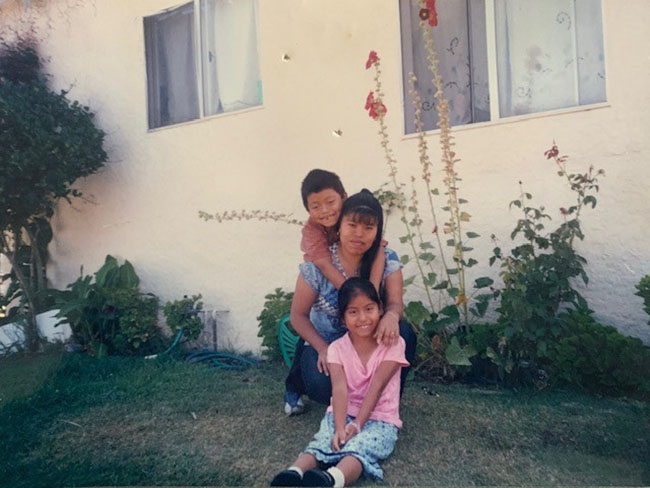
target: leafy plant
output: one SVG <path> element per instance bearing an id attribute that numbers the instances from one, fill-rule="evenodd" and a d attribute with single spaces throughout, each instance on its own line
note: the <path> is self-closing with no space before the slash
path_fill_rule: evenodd
<path id="1" fill-rule="evenodd" d="M 185 337 L 192 339 L 196 339 L 200 335 L 203 325 L 198 315 L 203 308 L 202 295 L 198 294 L 190 297 L 185 296 L 180 300 L 171 301 L 166 303 L 163 310 L 168 325 L 174 335 L 179 329 L 183 329 Z"/>
<path id="2" fill-rule="evenodd" d="M 156 326 L 158 306 L 158 298 L 151 294 L 140 294 L 139 289 L 139 279 L 129 260 L 120 266 L 115 258 L 107 255 L 103 266 L 91 277 L 82 275 L 65 290 L 56 293 L 56 303 L 59 308 L 57 317 L 70 325 L 75 341 L 86 348 L 90 353 L 100 357 L 109 354 L 126 354 L 145 353 L 149 351 L 148 346 L 160 336 Z"/>
<path id="3" fill-rule="evenodd" d="M 547 159 L 553 159 L 559 168 L 558 175 L 566 179 L 570 188 L 576 195 L 576 204 L 567 208 L 560 208 L 563 221 L 559 227 L 549 233 L 545 233 L 544 221 L 552 219 L 543 207 L 533 207 L 530 203 L 533 196 L 522 189 L 519 199 L 512 201 L 510 207 L 520 208 L 523 214 L 511 234 L 511 240 L 523 236 L 523 242 L 512 249 L 509 255 L 504 255 L 499 247 L 495 247 L 490 264 L 500 260 L 504 287 L 493 294 L 501 300 L 498 308 L 499 322 L 504 328 L 504 345 L 500 351 L 499 364 L 508 375 L 521 366 L 533 362 L 543 364 L 549 360 L 549 347 L 563 335 L 563 323 L 558 313 L 565 309 L 587 310 L 587 303 L 573 285 L 573 280 L 579 278 L 587 285 L 588 279 L 584 266 L 587 261 L 574 249 L 574 238 L 583 239 L 580 216 L 585 205 L 597 206 L 594 194 L 599 190 L 597 177 L 603 173 L 590 167 L 587 173 L 568 173 L 566 166 L 567 156 L 559 156 L 559 149 L 555 145 L 545 153 Z"/>
<path id="4" fill-rule="evenodd" d="M 650 352 L 639 339 L 624 336 L 613 327 L 600 325 L 587 313 L 580 311 L 574 311 L 562 317 L 566 328 L 565 336 L 561 338 L 551 348 L 550 353 L 552 373 L 558 381 L 583 388 L 590 391 L 606 395 L 614 395 L 635 394 L 641 392 L 650 393 Z"/>
<path id="5" fill-rule="evenodd" d="M 72 186 L 77 179 L 94 173 L 102 167 L 107 158 L 103 148 L 104 132 L 94 126 L 93 116 L 88 107 L 69 101 L 65 90 L 58 93 L 49 90 L 33 40 L 19 39 L 14 44 L 0 43 L 0 253 L 5 255 L 11 264 L 11 272 L 1 277 L 2 281 L 10 279 L 10 292 L 4 296 L 1 305 L 19 304 L 8 313 L 25 316 L 26 322 L 26 342 L 29 350 L 36 350 L 39 343 L 35 316 L 50 304 L 46 276 L 47 245 L 53 237 L 50 222 L 59 199 L 70 201 L 81 196 L 81 192 Z"/>
<path id="6" fill-rule="evenodd" d="M 650 275 L 645 275 L 636 286 L 637 291 L 638 292 L 634 294 L 643 298 L 644 304 L 644 311 L 650 316 Z M 650 324 L 650 321 L 647 323 Z"/>
<path id="7" fill-rule="evenodd" d="M 284 315 L 290 312 L 293 292 L 285 292 L 280 288 L 276 288 L 273 293 L 266 295 L 263 309 L 257 318 L 259 330 L 257 336 L 262 338 L 262 346 L 265 348 L 264 355 L 271 360 L 281 360 L 282 357 L 278 342 L 278 322 Z"/>

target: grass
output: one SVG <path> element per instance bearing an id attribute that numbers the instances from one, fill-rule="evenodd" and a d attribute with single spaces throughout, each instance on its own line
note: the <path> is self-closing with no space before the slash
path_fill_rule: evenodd
<path id="1" fill-rule="evenodd" d="M 109 358 L 101 360 L 75 355 L 0 360 L 0 485 L 10 487 L 157 485 L 267 485 L 272 475 L 292 461 L 316 430 L 325 407 L 313 405 L 304 416 L 285 419 L 280 407 L 285 370 L 281 365 L 267 364 L 239 372 L 225 371 L 171 360 L 147 361 L 136 358 Z M 395 453 L 384 463 L 385 485 L 650 485 L 650 404 L 631 400 L 598 398 L 565 391 L 516 391 L 412 382 L 407 385 L 402 403 L 403 428 Z M 374 485 L 365 479 L 361 485 Z"/>

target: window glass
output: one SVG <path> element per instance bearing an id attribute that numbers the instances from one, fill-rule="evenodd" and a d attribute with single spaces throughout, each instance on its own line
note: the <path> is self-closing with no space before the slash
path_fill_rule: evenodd
<path id="1" fill-rule="evenodd" d="M 153 128 L 186 121 L 198 118 L 199 113 L 194 52 L 194 11 L 192 2 L 144 19 L 145 42 L 148 88 L 148 107 L 149 127 Z"/>
<path id="2" fill-rule="evenodd" d="M 602 26 L 599 2 L 567 0 L 496 0 L 495 10 L 500 116 L 505 117 L 575 106 L 587 103 L 601 102 L 605 100 L 604 59 L 602 48 Z"/>
<path id="3" fill-rule="evenodd" d="M 489 120 L 489 100 L 485 24 L 485 11 L 484 0 L 448 0 L 436 4 L 440 22 L 431 30 L 434 43 L 439 59 L 438 69 L 445 83 L 443 92 L 450 105 L 450 120 L 452 125 L 458 125 Z M 402 45 L 404 65 L 403 75 L 405 107 L 405 123 L 408 133 L 415 132 L 414 109 L 410 92 L 409 75 L 412 71 L 417 79 L 416 87 L 422 99 L 421 116 L 425 131 L 437 128 L 438 117 L 435 108 L 435 89 L 420 30 L 420 5 L 418 0 L 402 1 L 401 9 L 402 27 Z"/>
<path id="4" fill-rule="evenodd" d="M 444 95 L 450 105 L 450 121 L 453 126 L 606 101 L 606 95 L 601 0 L 448 0 L 437 2 L 438 26 L 429 27 L 439 59 L 438 68 L 444 83 Z M 420 2 L 416 0 L 400 0 L 405 123 L 406 133 L 415 132 L 414 111 L 408 75 L 413 72 L 418 80 L 416 87 L 422 99 L 421 112 L 425 130 L 436 129 L 435 91 L 420 29 Z M 486 24 L 486 11 L 494 11 L 494 24 Z M 494 86 L 489 85 L 489 72 L 496 73 Z M 499 106 L 490 111 L 490 98 Z"/>
<path id="5" fill-rule="evenodd" d="M 248 108 L 262 103 L 262 86 L 259 65 L 257 30 L 257 0 L 195 0 L 190 3 L 144 18 L 145 48 L 147 70 L 149 127 L 154 128 L 179 123 L 206 116 Z M 198 40 L 195 35 L 195 25 L 199 25 Z"/>
<path id="6" fill-rule="evenodd" d="M 201 0 L 201 19 L 202 39 L 204 112 L 208 115 L 242 109 L 262 104 L 262 100 L 258 53 L 256 1 L 250 0 L 239 0 L 235 2 L 224 0 Z"/>

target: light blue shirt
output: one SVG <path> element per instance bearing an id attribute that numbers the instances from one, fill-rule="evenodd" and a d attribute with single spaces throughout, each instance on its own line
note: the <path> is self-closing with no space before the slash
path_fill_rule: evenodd
<path id="1" fill-rule="evenodd" d="M 310 310 L 309 318 L 318 333 L 328 344 L 344 335 L 347 330 L 340 317 L 338 307 L 338 291 L 313 262 L 305 262 L 299 265 L 301 275 L 308 285 L 318 294 Z M 402 264 L 394 250 L 385 247 L 386 261 L 382 281 L 382 285 L 388 276 L 402 268 Z M 337 269 L 343 273 L 343 269 L 338 258 L 338 242 L 329 247 L 333 263 Z"/>

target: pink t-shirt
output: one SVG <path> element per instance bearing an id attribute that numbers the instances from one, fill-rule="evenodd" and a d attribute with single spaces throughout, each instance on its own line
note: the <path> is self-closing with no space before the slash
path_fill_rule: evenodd
<path id="1" fill-rule="evenodd" d="M 336 238 L 336 233 L 334 229 L 328 229 L 321 225 L 313 222 L 311 218 L 304 224 L 302 231 L 301 248 L 305 261 L 313 262 L 318 259 L 330 257 L 329 246 L 335 242 Z"/>
<path id="2" fill-rule="evenodd" d="M 327 362 L 343 365 L 348 389 L 348 397 L 347 414 L 353 417 L 357 416 L 376 370 L 383 361 L 393 361 L 399 363 L 402 367 L 410 365 L 405 357 L 405 340 L 400 337 L 398 343 L 390 347 L 380 344 L 373 352 L 365 367 L 362 363 L 350 338 L 349 333 L 329 344 Z M 401 429 L 402 423 L 399 417 L 400 385 L 400 371 L 399 368 L 386 385 L 369 418 L 393 424 Z M 328 411 L 332 411 L 331 401 Z"/>

